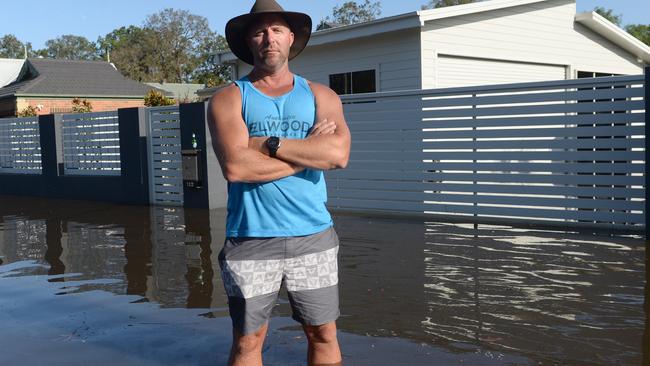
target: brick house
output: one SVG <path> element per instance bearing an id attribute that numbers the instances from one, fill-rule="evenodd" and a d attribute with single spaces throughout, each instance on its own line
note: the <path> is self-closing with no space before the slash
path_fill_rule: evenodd
<path id="1" fill-rule="evenodd" d="M 38 114 L 63 113 L 69 113 L 72 109 L 72 100 L 77 97 L 90 101 L 94 112 L 113 110 L 118 108 L 137 107 L 144 106 L 144 95 L 154 87 L 125 78 L 112 64 L 101 61 L 86 61 L 47 59 L 27 59 L 24 63 L 16 80 L 0 89 L 0 117 L 11 117 L 29 106 L 36 108 Z"/>

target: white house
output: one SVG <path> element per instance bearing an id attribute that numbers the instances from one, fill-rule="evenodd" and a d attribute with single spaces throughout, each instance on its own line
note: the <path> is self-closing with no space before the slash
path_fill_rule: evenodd
<path id="1" fill-rule="evenodd" d="M 314 32 L 307 48 L 291 65 L 293 71 L 307 78 L 330 86 L 341 94 L 365 92 L 404 90 L 566 79 L 621 74 L 643 74 L 643 67 L 650 64 L 650 48 L 601 16 L 593 12 L 576 14 L 576 0 L 491 0 L 470 4 L 412 12 L 364 23 Z M 251 70 L 250 66 L 236 59 L 232 53 L 227 52 L 216 56 L 218 62 L 233 65 L 234 77 L 243 76 Z"/>

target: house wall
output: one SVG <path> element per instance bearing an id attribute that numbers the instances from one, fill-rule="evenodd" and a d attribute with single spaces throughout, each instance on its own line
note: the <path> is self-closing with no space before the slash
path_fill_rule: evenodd
<path id="1" fill-rule="evenodd" d="M 15 116 L 16 102 L 17 101 L 13 98 L 6 98 L 4 99 L 0 99 L 0 118 L 11 117 Z"/>
<path id="2" fill-rule="evenodd" d="M 617 74 L 643 74 L 643 65 L 638 63 L 633 55 L 574 21 L 576 10 L 575 0 L 552 0 L 543 2 L 486 12 L 428 21 L 422 29 L 422 66 L 423 88 L 441 87 L 439 82 L 440 76 L 436 68 L 437 58 L 443 55 L 447 56 L 519 61 L 531 65 L 530 70 L 535 70 L 534 63 L 547 67 L 554 65 L 566 68 L 567 77 L 574 78 L 577 70 Z M 459 74 L 458 85 L 480 85 L 482 80 L 463 80 Z M 536 80 L 534 71 L 529 81 Z"/>
<path id="3" fill-rule="evenodd" d="M 53 98 L 49 99 L 43 98 L 18 98 L 17 103 L 18 111 L 22 110 L 28 106 L 32 106 L 38 110 L 38 114 L 42 115 L 54 113 L 70 113 L 66 111 L 61 112 L 62 109 L 70 110 L 72 107 L 72 98 Z M 101 99 L 85 98 L 91 103 L 93 112 L 112 111 L 122 108 L 139 107 L 144 107 L 144 99 Z M 58 110 L 52 111 L 53 108 L 57 108 Z"/>
<path id="4" fill-rule="evenodd" d="M 310 80 L 329 85 L 329 74 L 375 69 L 377 73 L 377 91 L 385 91 L 421 88 L 420 65 L 420 35 L 417 27 L 413 29 L 375 35 L 375 36 L 309 47 L 295 59 L 289 63 L 292 71 Z M 250 72 L 251 66 L 239 62 L 238 66 L 239 78 Z"/>

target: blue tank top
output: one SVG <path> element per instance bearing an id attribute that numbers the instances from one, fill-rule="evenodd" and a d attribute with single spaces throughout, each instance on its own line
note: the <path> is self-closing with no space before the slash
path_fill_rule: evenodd
<path id="1" fill-rule="evenodd" d="M 229 183 L 228 190 L 226 237 L 281 237 L 310 235 L 324 230 L 332 226 L 332 219 L 326 208 L 327 194 L 323 171 L 310 169 L 306 169 L 296 174 L 268 183 Z M 269 136 L 292 139 L 304 139 L 314 123 L 316 112 L 314 96 L 306 80 L 294 74 L 294 88 L 286 94 L 276 97 L 267 96 L 255 88 L 247 76 L 235 82 L 240 90 L 242 98 L 242 116 L 247 126 L 250 137 Z"/>

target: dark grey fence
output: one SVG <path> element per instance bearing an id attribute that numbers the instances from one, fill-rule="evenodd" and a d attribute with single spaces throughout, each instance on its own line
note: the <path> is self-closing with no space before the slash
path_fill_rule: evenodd
<path id="1" fill-rule="evenodd" d="M 429 90 L 403 91 L 343 96 L 346 118 L 353 136 L 353 147 L 348 170 L 326 172 L 330 207 L 338 210 L 369 211 L 478 219 L 494 219 L 632 229 L 648 228 L 647 171 L 647 126 L 649 67 L 644 75 Z M 206 103 L 195 103 L 163 108 L 135 108 L 85 115 L 48 115 L 33 119 L 0 119 L 0 194 L 27 195 L 107 201 L 125 203 L 215 208 L 226 206 L 226 186 L 213 150 L 206 122 Z"/>
<path id="2" fill-rule="evenodd" d="M 195 103 L 165 108 L 127 108 L 112 112 L 60 115 L 48 115 L 31 118 L 0 119 L 0 194 L 104 201 L 127 204 L 150 205 L 170 205 L 209 208 L 224 207 L 226 198 L 226 184 L 221 176 L 213 150 L 204 148 L 210 140 L 205 121 L 205 103 Z M 195 179 L 199 184 L 184 184 L 182 166 L 182 151 L 196 152 L 190 156 L 201 166 Z M 184 116 L 182 127 L 179 120 Z"/>
<path id="3" fill-rule="evenodd" d="M 347 96 L 343 98 L 346 118 L 352 133 L 353 145 L 349 169 L 327 173 L 330 206 L 342 210 L 390 212 L 464 218 L 595 226 L 613 228 L 642 228 L 646 226 L 646 169 L 647 73 L 643 75 L 456 88 L 391 92 Z"/>

